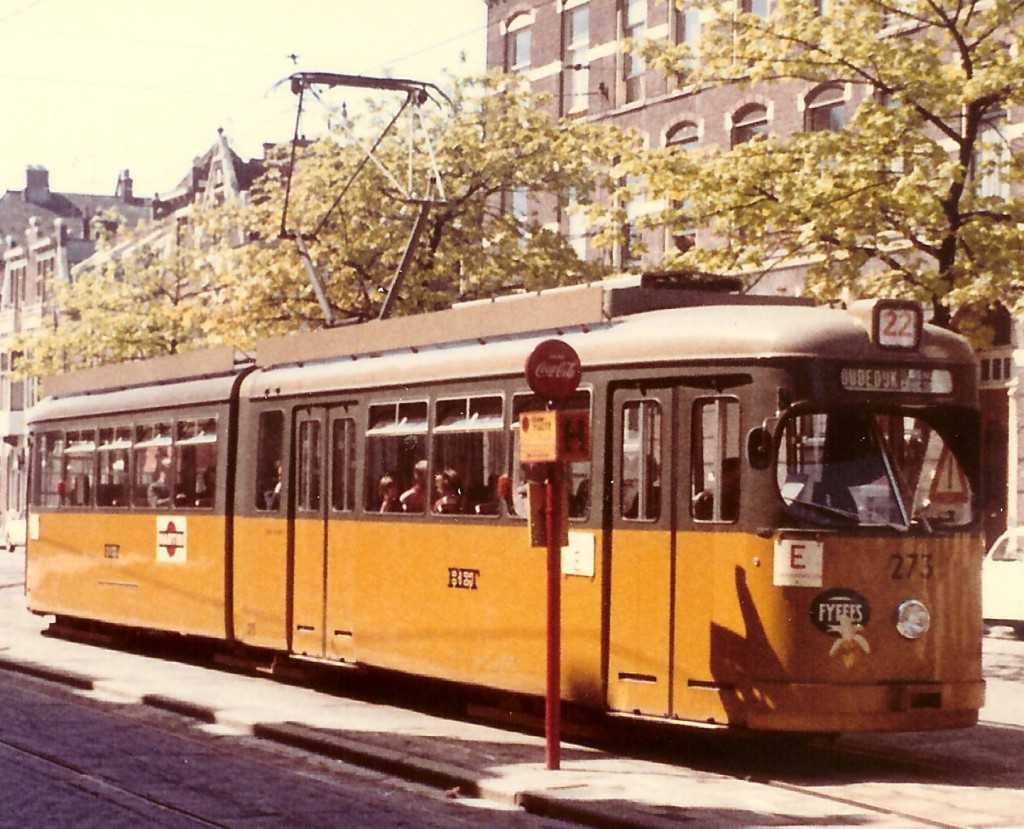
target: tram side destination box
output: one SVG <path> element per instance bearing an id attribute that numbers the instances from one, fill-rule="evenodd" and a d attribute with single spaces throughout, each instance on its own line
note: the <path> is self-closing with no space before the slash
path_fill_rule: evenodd
<path id="1" fill-rule="evenodd" d="M 520 463 L 572 462 L 589 460 L 591 455 L 591 441 L 589 412 L 585 410 L 551 410 L 521 413 L 519 421 L 520 431 Z"/>

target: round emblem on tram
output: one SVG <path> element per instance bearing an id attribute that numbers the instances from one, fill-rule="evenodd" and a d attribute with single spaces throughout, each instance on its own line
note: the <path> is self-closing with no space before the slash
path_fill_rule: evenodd
<path id="1" fill-rule="evenodd" d="M 864 596 L 853 590 L 846 588 L 837 588 L 820 593 L 812 602 L 810 608 L 810 619 L 813 625 L 826 634 L 841 635 L 845 625 L 865 627 L 869 623 L 871 612 L 870 605 Z"/>
<path id="2" fill-rule="evenodd" d="M 575 350 L 567 343 L 558 339 L 550 339 L 542 342 L 536 346 L 527 359 L 525 367 L 526 379 L 531 389 L 540 396 L 549 400 L 562 400 L 568 398 L 578 387 L 582 374 L 580 358 Z"/>

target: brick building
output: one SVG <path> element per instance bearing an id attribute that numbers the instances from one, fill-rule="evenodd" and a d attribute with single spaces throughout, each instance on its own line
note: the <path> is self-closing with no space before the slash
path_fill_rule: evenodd
<path id="1" fill-rule="evenodd" d="M 804 84 L 781 82 L 695 89 L 681 86 L 675 79 L 648 68 L 626 50 L 626 41 L 645 39 L 698 46 L 702 27 L 696 9 L 678 9 L 672 0 L 488 0 L 487 66 L 525 75 L 534 90 L 551 95 L 557 115 L 636 129 L 650 148 L 678 145 L 692 149 L 701 145 L 733 146 L 758 133 L 790 134 L 796 131 L 838 129 L 854 110 L 863 91 L 847 83 Z M 1022 326 L 1007 319 L 997 326 L 994 348 L 979 355 L 983 388 L 985 473 L 981 498 L 986 515 L 986 532 L 991 536 L 1024 515 L 1024 481 L 1017 472 L 1024 458 L 1024 440 L 1019 439 L 1024 418 L 1024 393 L 1020 389 Z M 565 233 L 582 256 L 607 256 L 614 267 L 660 268 L 667 252 L 701 243 L 702 228 L 644 233 L 641 253 L 633 242 L 638 231 L 626 226 L 616 251 L 598 254 L 589 243 L 584 222 L 568 205 L 528 204 L 528 194 L 513 194 L 508 208 L 535 211 L 542 222 Z M 797 293 L 803 280 L 799 268 L 779 269 L 753 289 L 759 293 Z M 663 207 L 640 199 L 626 206 L 630 219 Z M 1011 121 L 1009 112 L 1001 134 L 1011 141 L 1024 137 L 1024 124 Z M 769 7 L 765 0 L 740 0 L 745 11 L 767 15 Z M 1005 181 L 992 180 L 982 186 L 1008 187 Z"/>
<path id="2" fill-rule="evenodd" d="M 250 185 L 262 169 L 260 161 L 243 161 L 231 148 L 220 130 L 215 143 L 202 155 L 193 160 L 186 175 L 172 188 L 149 199 L 135 196 L 129 171 L 121 173 L 112 196 L 52 192 L 47 169 L 29 166 L 24 190 L 6 192 L 0 199 L 0 238 L 3 242 L 2 283 L 0 290 L 0 499 L 0 544 L 5 538 L 20 539 L 24 526 L 26 457 L 25 412 L 35 402 L 37 391 L 34 381 L 14 381 L 8 374 L 19 359 L 14 344 L 18 335 L 36 329 L 44 319 L 60 314 L 54 302 L 57 285 L 70 282 L 96 262 L 98 256 L 117 256 L 138 244 L 159 245 L 161 238 L 171 244 L 197 204 L 205 206 L 246 198 Z M 111 247 L 97 255 L 97 237 L 102 232 L 115 233 Z"/>
<path id="3" fill-rule="evenodd" d="M 16 366 L 18 355 L 13 344 L 17 335 L 37 328 L 44 319 L 56 312 L 53 301 L 57 284 L 71 280 L 72 268 L 95 253 L 98 233 L 121 226 L 133 226 L 150 216 L 149 200 L 135 197 L 130 174 L 126 169 L 118 178 L 113 196 L 57 192 L 51 189 L 48 170 L 42 167 L 28 167 L 24 190 L 8 190 L 0 198 L 0 241 L 2 245 L 0 293 L 0 471 L 0 540 L 9 532 L 17 538 L 17 517 L 23 515 L 26 466 L 25 412 L 35 401 L 35 382 L 10 379 L 8 372 Z"/>

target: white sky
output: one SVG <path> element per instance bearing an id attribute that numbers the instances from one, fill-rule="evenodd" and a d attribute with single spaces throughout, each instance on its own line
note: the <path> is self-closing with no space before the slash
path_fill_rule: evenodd
<path id="1" fill-rule="evenodd" d="M 289 140 L 294 126 L 296 100 L 286 84 L 273 91 L 274 84 L 297 70 L 411 78 L 443 84 L 447 74 L 479 74 L 485 68 L 486 0 L 0 0 L 0 191 L 23 189 L 27 165 L 41 165 L 49 169 L 51 189 L 59 192 L 113 194 L 120 170 L 130 169 L 137 196 L 170 190 L 188 170 L 191 159 L 211 147 L 221 126 L 242 158 L 261 156 L 263 143 Z M 366 91 L 350 90 L 353 105 L 366 98 Z"/>

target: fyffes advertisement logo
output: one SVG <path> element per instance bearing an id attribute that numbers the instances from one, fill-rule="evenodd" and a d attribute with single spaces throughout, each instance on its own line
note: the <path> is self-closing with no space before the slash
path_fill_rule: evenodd
<path id="1" fill-rule="evenodd" d="M 863 633 L 870 620 L 870 606 L 865 597 L 855 591 L 845 588 L 836 588 L 819 594 L 812 602 L 810 608 L 810 620 L 815 627 L 824 633 L 838 637 L 828 653 L 830 657 L 839 657 L 848 668 L 854 664 L 861 653 L 870 654 L 870 645 Z"/>

